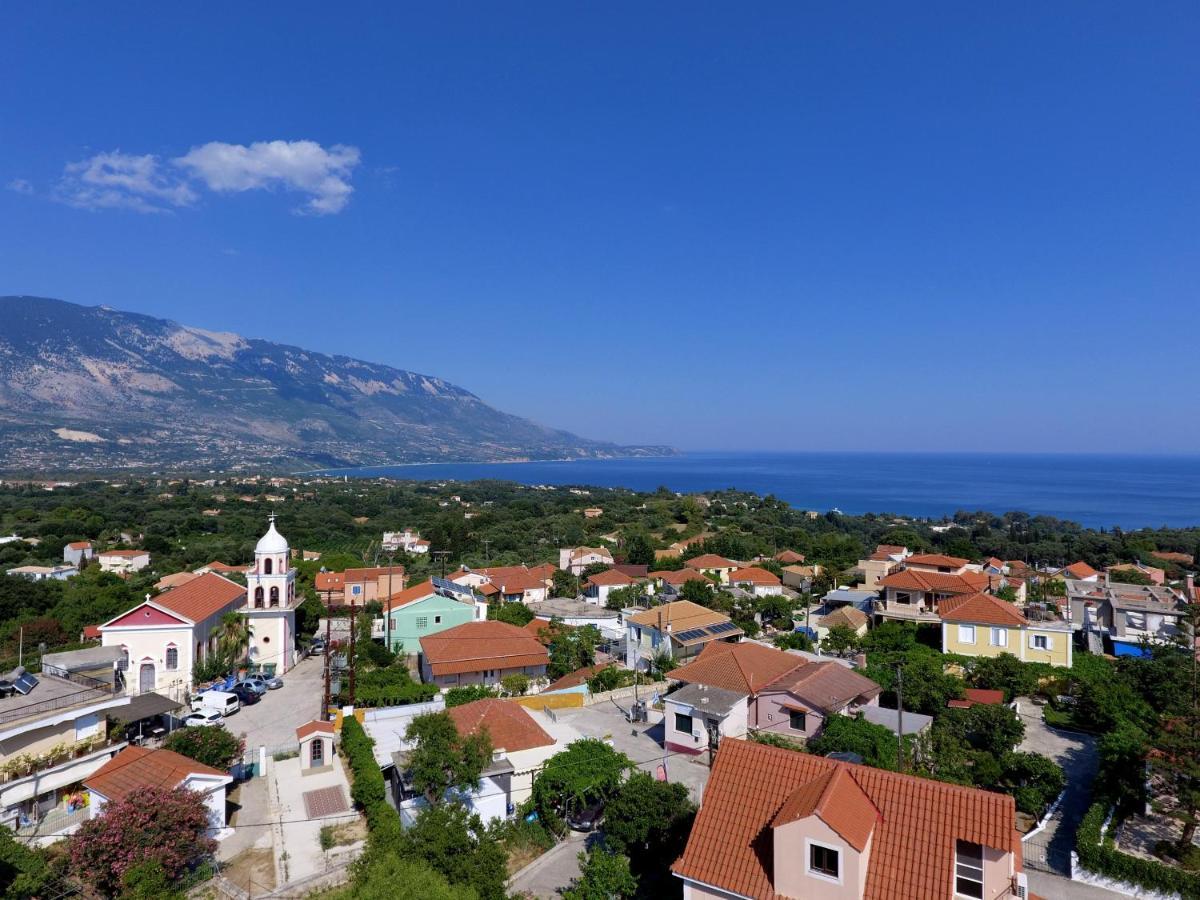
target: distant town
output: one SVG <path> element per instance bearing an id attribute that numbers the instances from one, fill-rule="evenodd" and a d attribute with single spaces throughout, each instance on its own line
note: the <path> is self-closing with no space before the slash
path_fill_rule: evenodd
<path id="1" fill-rule="evenodd" d="M 396 885 L 435 878 L 447 897 L 797 897 L 1026 898 L 1146 892 L 1187 897 L 1200 893 L 1200 716 L 1195 565 L 1200 529 L 1099 532 L 1049 518 L 964 511 L 940 521 L 807 510 L 736 490 L 693 494 L 511 484 L 240 476 L 7 481 L 0 484 L 0 840 L 12 880 L 6 896 L 395 896 Z"/>

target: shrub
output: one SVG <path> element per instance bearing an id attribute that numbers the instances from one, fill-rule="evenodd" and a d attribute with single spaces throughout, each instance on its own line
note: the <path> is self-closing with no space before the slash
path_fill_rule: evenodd
<path id="1" fill-rule="evenodd" d="M 381 771 L 373 756 L 373 741 L 354 717 L 347 717 L 343 719 L 341 733 L 341 749 L 346 758 L 352 773 L 351 798 L 364 812 L 369 833 L 368 851 L 373 852 L 394 847 L 401 831 L 400 815 L 386 800 L 386 785 Z"/>
<path id="2" fill-rule="evenodd" d="M 1102 843 L 1101 832 L 1106 815 L 1104 802 L 1096 802 L 1088 811 L 1080 823 L 1077 833 L 1077 853 L 1084 868 L 1118 880 L 1129 882 L 1151 890 L 1188 897 L 1200 897 L 1200 876 L 1153 861 L 1125 854 L 1116 849 L 1106 835 Z"/>
<path id="3" fill-rule="evenodd" d="M 430 701 L 438 692 L 437 686 L 415 682 L 404 668 L 389 667 L 361 671 L 357 674 L 355 696 L 356 705 L 360 707 L 376 707 L 413 704 Z M 343 679 L 339 702 L 348 701 L 348 681 Z"/>
<path id="4" fill-rule="evenodd" d="M 479 700 L 496 697 L 497 693 L 494 689 L 482 684 L 476 684 L 450 688 L 445 692 L 445 703 L 447 708 L 451 708 Z"/>
<path id="5" fill-rule="evenodd" d="M 181 754 L 208 766 L 226 771 L 241 757 L 245 749 L 244 739 L 231 733 L 226 728 L 198 727 L 186 727 L 173 732 L 168 737 L 164 745 L 165 749 Z"/>

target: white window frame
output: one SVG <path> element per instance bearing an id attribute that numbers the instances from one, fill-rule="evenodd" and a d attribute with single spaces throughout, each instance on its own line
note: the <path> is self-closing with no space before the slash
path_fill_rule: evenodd
<path id="1" fill-rule="evenodd" d="M 956 897 L 965 897 L 974 900 L 984 897 L 986 884 L 985 880 L 986 858 L 985 850 L 982 845 L 960 839 L 956 840 L 955 849 L 954 889 Z M 972 846 L 978 846 L 980 850 L 978 872 L 978 881 L 974 876 L 973 872 L 975 868 L 974 861 L 960 862 L 959 844 L 972 844 Z M 971 871 L 964 877 L 969 881 L 978 883 L 980 888 L 978 898 L 971 894 L 963 894 L 958 891 L 958 880 L 961 874 L 960 869 L 965 864 Z"/>
<path id="2" fill-rule="evenodd" d="M 958 643 L 963 644 L 974 645 L 976 641 L 976 630 L 974 625 L 968 624 L 958 624 Z"/>
<path id="3" fill-rule="evenodd" d="M 1031 649 L 1045 652 L 1049 652 L 1052 648 L 1051 638 L 1047 635 L 1041 634 L 1032 634 L 1030 638 Z"/>
<path id="4" fill-rule="evenodd" d="M 1007 628 L 992 626 L 990 629 L 990 645 L 998 647 L 1008 647 Z"/>
<path id="5" fill-rule="evenodd" d="M 176 645 L 170 644 L 165 648 L 164 655 L 164 668 L 168 671 L 178 671 L 179 667 L 179 650 Z M 175 666 L 170 665 L 170 655 L 173 650 L 175 654 Z"/>
<path id="6" fill-rule="evenodd" d="M 843 884 L 845 851 L 843 847 L 806 837 L 805 839 L 804 856 L 805 872 L 808 877 L 839 885 Z M 812 869 L 812 850 L 814 846 L 835 852 L 838 860 L 838 873 L 836 877 Z"/>
<path id="7" fill-rule="evenodd" d="M 415 626 L 418 630 L 422 629 L 426 629 L 428 626 L 428 618 L 425 616 L 417 616 L 415 622 Z"/>

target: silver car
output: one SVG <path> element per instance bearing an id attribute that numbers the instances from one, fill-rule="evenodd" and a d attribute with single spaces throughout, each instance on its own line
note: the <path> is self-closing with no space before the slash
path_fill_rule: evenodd
<path id="1" fill-rule="evenodd" d="M 206 708 L 193 713 L 183 720 L 184 727 L 224 727 L 223 717 L 220 712 Z"/>

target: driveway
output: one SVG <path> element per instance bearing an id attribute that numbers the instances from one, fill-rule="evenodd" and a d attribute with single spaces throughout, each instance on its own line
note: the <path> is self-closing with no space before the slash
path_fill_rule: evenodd
<path id="1" fill-rule="evenodd" d="M 284 676 L 284 687 L 266 693 L 257 704 L 246 706 L 225 721 L 229 732 L 245 736 L 247 753 L 255 751 L 261 746 L 266 746 L 269 752 L 296 744 L 295 728 L 319 717 L 323 696 L 323 657 L 316 656 L 305 658 Z"/>
<path id="2" fill-rule="evenodd" d="M 1045 829 L 1025 843 L 1027 865 L 1069 877 L 1070 865 L 1070 852 L 1075 848 L 1077 827 L 1091 804 L 1091 785 L 1096 776 L 1098 761 L 1094 738 L 1089 735 L 1052 728 L 1045 724 L 1040 707 L 1033 705 L 1029 698 L 1018 698 L 1019 714 L 1026 729 L 1025 736 L 1018 749 L 1025 752 L 1034 752 L 1051 758 L 1062 767 L 1066 780 L 1063 801 Z"/>
<path id="3" fill-rule="evenodd" d="M 558 897 L 580 873 L 578 854 L 585 851 L 589 845 L 589 839 L 596 840 L 595 836 L 570 831 L 568 837 L 535 860 L 512 877 L 508 884 L 510 894 L 519 897 L 548 898 Z"/>

